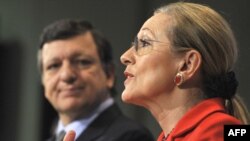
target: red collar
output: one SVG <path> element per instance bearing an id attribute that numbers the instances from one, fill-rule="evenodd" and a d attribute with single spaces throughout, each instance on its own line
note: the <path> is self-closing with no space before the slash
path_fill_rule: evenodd
<path id="1" fill-rule="evenodd" d="M 199 103 L 189 110 L 180 120 L 175 127 L 170 136 L 180 136 L 190 130 L 194 128 L 205 118 L 209 115 L 215 112 L 225 112 L 223 101 L 221 98 L 210 98 L 212 99 L 207 99 Z M 164 133 L 162 132 L 158 138 L 158 140 L 156 141 L 163 141 L 164 137 Z"/>

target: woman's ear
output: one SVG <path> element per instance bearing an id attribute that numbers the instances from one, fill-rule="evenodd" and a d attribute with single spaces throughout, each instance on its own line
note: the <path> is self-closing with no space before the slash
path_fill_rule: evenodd
<path id="1" fill-rule="evenodd" d="M 187 51 L 184 56 L 184 61 L 181 66 L 179 72 L 182 72 L 184 76 L 185 80 L 187 80 L 191 78 L 197 73 L 198 73 L 201 66 L 202 59 L 200 53 L 197 51 L 192 49 L 192 50 Z"/>

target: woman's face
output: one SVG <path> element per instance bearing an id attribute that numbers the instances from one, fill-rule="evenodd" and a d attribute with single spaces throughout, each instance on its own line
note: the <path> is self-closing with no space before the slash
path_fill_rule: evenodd
<path id="1" fill-rule="evenodd" d="M 135 104 L 137 105 L 146 106 L 146 104 L 159 96 L 163 94 L 171 94 L 174 88 L 174 78 L 178 70 L 178 58 L 171 50 L 170 42 L 166 35 L 167 26 L 170 22 L 170 17 L 164 14 L 159 13 L 153 16 L 146 21 L 141 28 L 138 34 L 133 46 L 124 53 L 121 57 L 121 61 L 126 67 L 124 72 L 126 79 L 124 82 L 125 88 L 122 94 L 122 100 L 126 102 Z"/>

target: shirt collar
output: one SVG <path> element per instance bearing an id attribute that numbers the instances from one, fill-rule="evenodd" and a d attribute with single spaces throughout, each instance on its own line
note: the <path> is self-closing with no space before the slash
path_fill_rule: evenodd
<path id="1" fill-rule="evenodd" d="M 97 118 L 99 114 L 100 116 L 100 112 L 101 113 L 109 107 L 114 103 L 114 99 L 110 97 L 110 98 L 107 99 L 101 103 L 95 111 L 96 112 L 92 112 L 95 114 L 93 114 L 87 118 L 76 120 L 70 123 L 66 126 L 63 125 L 60 119 L 58 122 L 57 127 L 55 133 L 58 134 L 63 130 L 65 130 L 67 132 L 70 130 L 74 130 L 76 132 L 76 136 L 75 139 L 77 139 L 80 135 L 88 126 L 92 121 Z"/>

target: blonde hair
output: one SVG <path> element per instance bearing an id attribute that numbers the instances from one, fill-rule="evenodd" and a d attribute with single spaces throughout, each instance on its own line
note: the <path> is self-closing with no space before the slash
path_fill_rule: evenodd
<path id="1" fill-rule="evenodd" d="M 248 123 L 249 121 L 248 112 L 243 102 L 239 98 L 239 96 L 236 96 L 236 89 L 238 85 L 237 81 L 233 73 L 231 73 L 236 62 L 238 55 L 238 50 L 235 37 L 229 25 L 223 17 L 215 11 L 207 6 L 204 5 L 186 2 L 177 2 L 161 7 L 155 11 L 155 14 L 160 13 L 164 13 L 171 17 L 171 21 L 167 32 L 167 36 L 170 40 L 172 46 L 175 51 L 183 50 L 183 48 L 191 48 L 197 50 L 201 54 L 202 58 L 202 64 L 201 68 L 203 75 L 203 83 L 207 83 L 210 78 L 215 78 L 211 81 L 217 80 L 224 81 L 227 76 L 230 71 L 230 76 L 226 80 L 233 80 L 233 89 L 217 92 L 218 93 L 224 93 L 223 96 L 218 96 L 217 94 L 211 95 L 211 93 L 208 89 L 204 88 L 205 94 L 208 98 L 213 97 L 221 97 L 225 99 L 229 99 L 229 104 L 225 104 L 227 110 L 230 111 L 230 106 L 226 105 L 231 105 L 234 110 L 229 114 L 231 114 L 239 119 L 244 123 Z M 231 85 L 226 88 L 227 89 L 231 87 Z M 218 86 L 220 83 L 218 81 Z"/>
<path id="2" fill-rule="evenodd" d="M 244 101 L 237 95 L 232 99 L 232 104 L 234 107 L 233 106 L 234 111 L 233 115 L 238 118 L 238 119 L 242 121 L 243 124 L 250 124 L 250 115 L 248 110 L 245 104 L 244 105 Z"/>

